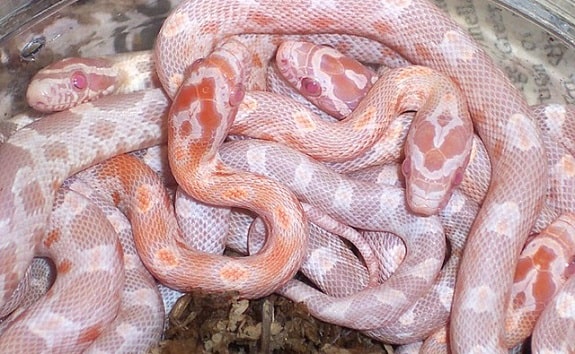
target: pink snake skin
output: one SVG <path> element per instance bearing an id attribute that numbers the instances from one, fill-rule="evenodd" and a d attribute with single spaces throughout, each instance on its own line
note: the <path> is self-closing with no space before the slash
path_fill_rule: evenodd
<path id="1" fill-rule="evenodd" d="M 475 129 L 485 145 L 492 166 L 491 183 L 470 232 L 459 269 L 450 324 L 450 343 L 452 352 L 505 352 L 505 312 L 518 256 L 542 208 L 547 187 L 548 161 L 534 115 L 518 92 L 468 36 L 427 1 L 397 1 L 380 4 L 373 2 L 357 3 L 332 1 L 320 12 L 312 2 L 294 2 L 288 6 L 272 2 L 254 3 L 235 1 L 187 1 L 177 8 L 163 26 L 154 52 L 159 79 L 174 102 L 169 114 L 167 97 L 158 89 L 119 96 L 111 96 L 49 116 L 19 131 L 0 147 L 0 186 L 0 232 L 3 236 L 0 246 L 0 310 L 5 305 L 20 282 L 33 256 L 39 254 L 46 227 L 60 185 L 72 174 L 116 155 L 168 141 L 171 168 L 185 191 L 204 202 L 247 207 L 263 215 L 271 234 L 262 252 L 237 262 L 215 257 L 224 267 L 210 270 L 216 276 L 204 285 L 217 291 L 233 289 L 253 298 L 278 290 L 295 299 L 310 298 L 315 316 L 371 332 L 394 322 L 431 288 L 443 262 L 445 241 L 439 217 L 420 218 L 409 213 L 399 201 L 405 200 L 402 189 L 353 181 L 335 175 L 303 157 L 284 157 L 282 148 L 272 143 L 242 141 L 221 145 L 228 133 L 258 135 L 244 132 L 241 121 L 249 122 L 259 109 L 275 105 L 274 96 L 249 90 L 262 87 L 258 81 L 246 79 L 244 64 L 254 59 L 238 40 L 227 40 L 230 35 L 253 33 L 271 34 L 276 42 L 283 34 L 338 33 L 364 36 L 389 46 L 411 62 L 438 70 L 459 85 L 466 98 Z M 338 220 L 361 229 L 390 231 L 402 237 L 411 253 L 387 283 L 352 294 L 341 294 L 337 304 L 314 291 L 307 292 L 289 280 L 303 262 L 308 224 L 294 194 Z M 165 266 L 179 268 L 182 257 L 170 245 L 136 246 L 141 255 L 151 251 L 161 261 L 155 265 L 152 256 L 141 259 L 156 277 L 176 288 L 187 290 L 202 285 L 171 279 Z M 386 111 L 380 99 L 363 100 L 353 128 L 375 142 L 383 136 L 382 128 L 373 129 L 375 112 Z M 345 143 L 344 150 L 322 156 L 323 146 L 340 147 L 341 137 L 329 138 L 311 156 L 332 162 L 360 155 L 370 144 Z M 136 191 L 139 211 L 149 210 L 147 184 Z M 300 120 L 295 135 L 314 134 L 314 120 Z M 288 184 L 290 191 L 268 178 L 236 174 L 242 169 L 272 176 Z M 328 180 L 329 189 L 322 190 L 301 182 L 312 175 L 318 181 Z M 257 187 L 227 184 L 228 178 L 261 181 Z M 281 195 L 271 203 L 252 198 L 262 187 L 268 195 Z M 271 155 L 287 161 L 284 171 L 268 164 Z M 291 185 L 284 181 L 289 162 L 298 173 Z M 303 144 L 288 134 L 284 142 L 299 149 Z M 261 259 L 282 259 L 272 265 L 256 263 Z M 256 276 L 261 276 L 268 287 L 256 287 Z M 209 110 L 223 118 L 217 121 L 205 113 Z M 386 211 L 382 210 L 379 195 L 385 195 Z M 284 135 L 263 132 L 279 141 Z M 101 328 L 82 339 L 95 338 Z M 270 267 L 269 272 L 260 272 L 257 267 Z M 369 221 L 365 216 L 365 205 L 369 205 Z M 349 13 L 364 20 L 354 22 Z M 232 122 L 237 109 L 238 122 Z M 191 186 L 185 183 L 191 173 Z"/>
<path id="2" fill-rule="evenodd" d="M 462 182 L 463 174 L 470 157 L 472 145 L 473 125 L 467 110 L 467 103 L 457 87 L 449 80 L 436 72 L 413 66 L 405 66 L 413 69 L 413 74 L 406 70 L 388 70 L 384 67 L 379 73 L 379 81 L 389 80 L 394 83 L 401 81 L 403 86 L 428 86 L 431 91 L 405 89 L 402 85 L 397 91 L 402 95 L 421 97 L 424 104 L 415 104 L 411 107 L 396 106 L 396 112 L 417 111 L 411 122 L 404 146 L 404 158 L 402 164 L 402 171 L 405 178 L 406 202 L 413 213 L 424 215 L 435 215 L 448 203 L 453 189 Z M 351 113 L 370 92 L 378 75 L 358 62 L 330 47 L 319 46 L 309 42 L 296 42 L 290 41 L 281 43 L 276 54 L 276 64 L 281 75 L 303 95 L 324 111 L 341 118 Z M 419 84 L 419 78 L 425 78 L 425 84 Z M 376 162 L 380 164 L 387 162 L 382 158 Z M 394 98 L 390 97 L 387 102 L 394 103 Z M 394 78 L 395 75 L 401 76 L 401 80 Z M 412 74 L 416 80 L 408 79 Z M 415 103 L 417 99 L 409 99 Z M 379 92 L 374 88 L 374 94 Z M 364 166 L 375 164 L 372 162 Z"/>
<path id="3" fill-rule="evenodd" d="M 527 244 L 521 254 L 512 291 L 512 303 L 509 307 L 506 320 L 506 346 L 511 349 L 530 335 L 540 314 L 568 277 L 573 274 L 574 238 L 572 214 L 569 207 L 558 208 L 557 213 L 565 213 Z M 279 48 L 277 56 L 283 58 L 276 63 L 292 84 L 320 108 L 333 112 L 337 115 L 348 112 L 364 97 L 371 86 L 369 81 L 376 76 L 371 70 L 331 48 L 307 43 L 284 42 Z M 435 323 L 429 327 L 417 320 L 417 331 L 404 325 L 400 337 L 394 337 L 387 328 L 369 332 L 370 336 L 392 343 L 409 343 L 428 335 L 415 334 L 425 328 L 441 329 L 427 339 L 421 350 L 425 352 L 447 351 L 445 333 L 438 323 L 445 323 L 450 306 L 446 306 L 437 316 L 443 319 L 435 321 L 431 311 L 442 307 L 428 305 L 434 301 L 422 298 L 415 306 L 403 315 L 399 322 L 414 325 L 413 319 L 425 312 L 428 323 Z M 571 183 L 569 173 L 555 164 L 561 159 L 563 166 L 572 156 L 563 148 L 545 138 L 552 180 L 562 181 L 563 188 L 548 192 L 550 200 L 569 200 L 571 195 L 565 187 Z M 460 219 L 449 208 L 442 211 L 442 221 L 452 245 L 452 263 L 461 249 L 471 222 Z M 569 136 L 559 128 L 566 125 L 566 117 L 561 114 L 563 108 L 550 106 L 534 108 L 534 113 L 542 129 L 554 131 L 555 136 Z M 363 180 L 373 180 L 379 183 L 398 184 L 397 170 L 391 164 L 391 173 L 386 172 L 387 168 L 375 175 L 369 170 L 358 171 L 354 176 Z M 443 276 L 452 279 L 445 282 L 438 279 L 436 288 L 429 292 L 429 297 L 449 298 L 452 293 L 455 275 L 445 267 Z M 487 169 L 485 153 L 481 149 L 474 153 L 474 164 L 485 165 L 479 169 L 471 167 L 466 179 L 479 179 L 478 174 Z M 475 199 L 482 199 L 485 191 L 463 185 L 462 190 Z M 461 208 L 469 213 L 472 221 L 476 214 L 472 206 Z M 450 225 L 463 234 L 463 238 L 452 236 Z M 545 334 L 547 342 L 553 342 L 554 335 L 550 330 Z M 406 160 L 409 155 L 408 146 L 418 141 L 410 141 L 408 136 L 406 143 Z M 561 290 L 562 296 L 569 293 L 569 289 Z M 566 338 L 566 331 L 562 331 L 559 338 Z M 418 305 L 425 308 L 418 315 Z M 418 130 L 420 125 L 414 124 L 411 128 Z M 563 313 L 555 312 L 557 316 L 566 317 Z M 405 184 L 411 183 L 407 175 Z M 446 188 L 452 187 L 452 183 L 447 183 Z M 400 156 L 394 156 L 391 160 L 397 160 Z M 533 346 L 538 351 L 539 343 Z M 387 155 L 379 152 L 382 157 Z M 574 326 L 572 321 L 568 326 Z"/>
<path id="4" fill-rule="evenodd" d="M 160 33 L 155 51 L 159 77 L 169 95 L 173 96 L 183 80 L 185 70 L 194 60 L 207 54 L 215 43 L 230 35 L 253 32 L 260 33 L 337 32 L 368 36 L 383 42 L 412 62 L 434 68 L 446 74 L 459 84 L 467 99 L 475 128 L 489 152 L 493 171 L 490 188 L 469 236 L 458 277 L 451 321 L 451 349 L 455 352 L 504 352 L 504 317 L 506 301 L 512 282 L 512 273 L 520 251 L 542 205 L 546 176 L 544 172 L 545 158 L 540 135 L 525 101 L 504 75 L 464 32 L 449 20 L 434 6 L 424 1 L 389 2 L 384 4 L 368 2 L 360 3 L 334 3 L 326 5 L 330 13 L 310 11 L 308 2 L 292 3 L 289 8 L 268 3 L 260 3 L 255 6 L 243 3 L 229 3 L 219 6 L 197 2 L 185 2 L 175 11 Z M 363 20 L 352 21 L 349 12 Z M 512 192 L 518 188 L 524 192 L 519 195 Z M 482 264 L 494 264 L 493 268 L 485 268 Z M 301 13 L 309 14 L 302 18 Z M 181 62 L 176 59 L 187 58 Z"/>

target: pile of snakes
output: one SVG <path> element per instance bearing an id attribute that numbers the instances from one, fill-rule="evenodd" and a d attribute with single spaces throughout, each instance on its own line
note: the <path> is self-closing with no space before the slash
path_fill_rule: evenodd
<path id="1" fill-rule="evenodd" d="M 0 338 L 1 352 L 145 352 L 160 340 L 165 314 L 157 284 L 181 292 L 236 293 L 249 300 L 275 293 L 305 304 L 315 318 L 357 330 L 406 352 L 503 353 L 527 340 L 536 353 L 575 352 L 575 280 L 572 263 L 575 252 L 575 162 L 574 107 L 555 104 L 531 107 L 487 54 L 462 30 L 428 0 L 356 1 L 184 0 L 165 21 L 152 51 L 101 58 L 69 58 L 49 65 L 35 75 L 26 95 L 31 108 L 46 113 L 39 119 L 11 118 L 13 130 L 0 144 Z M 49 290 L 37 291 L 34 282 L 43 277 L 41 259 L 50 259 L 56 274 Z M 223 255 L 228 248 L 246 255 L 238 258 Z M 310 282 L 296 280 L 300 271 Z"/>

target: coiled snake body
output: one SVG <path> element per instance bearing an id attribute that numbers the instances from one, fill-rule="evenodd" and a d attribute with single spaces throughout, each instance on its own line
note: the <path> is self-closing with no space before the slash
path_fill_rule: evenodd
<path id="1" fill-rule="evenodd" d="M 154 54 L 159 78 L 168 96 L 173 99 L 172 113 L 166 123 L 167 100 L 159 90 L 123 96 L 123 102 L 108 98 L 48 117 L 17 133 L 0 147 L 0 231 L 1 235 L 0 305 L 7 302 L 23 275 L 34 254 L 34 246 L 42 237 L 58 187 L 70 174 L 117 154 L 156 144 L 166 140 L 185 144 L 172 146 L 171 164 L 178 171 L 178 161 L 187 147 L 193 149 L 198 145 L 208 153 L 192 163 L 200 178 L 230 175 L 214 155 L 216 148 L 205 144 L 223 140 L 225 123 L 204 118 L 184 120 L 184 108 L 202 106 L 204 98 L 180 87 L 197 75 L 202 79 L 204 65 L 213 65 L 225 69 L 234 58 L 221 60 L 217 64 L 191 63 L 208 55 L 233 35 L 253 33 L 275 35 L 319 33 L 338 33 L 365 37 L 385 44 L 413 63 L 430 67 L 446 75 L 459 85 L 467 100 L 474 127 L 486 146 L 492 165 L 492 177 L 489 190 L 470 233 L 459 271 L 451 322 L 451 344 L 453 352 L 503 352 L 504 332 L 503 326 L 507 295 L 511 286 L 513 271 L 520 251 L 541 207 L 546 185 L 546 158 L 538 129 L 524 100 L 502 73 L 468 35 L 431 4 L 422 0 L 378 2 L 331 1 L 319 3 L 298 1 L 287 4 L 275 2 L 213 1 L 184 1 L 171 15 L 159 34 Z M 284 215 L 269 216 L 271 232 L 290 230 L 286 235 L 293 238 L 302 237 L 294 233 L 306 231 L 301 224 L 292 229 L 283 220 L 300 220 L 301 212 L 286 219 Z M 238 71 L 225 71 L 221 81 L 199 86 L 199 94 L 219 92 L 225 80 L 239 80 Z M 427 277 L 421 293 L 440 267 L 441 257 L 428 254 L 418 261 L 430 266 L 423 272 Z M 373 129 L 373 111 L 381 107 L 365 104 L 366 111 L 356 125 L 358 132 Z M 364 329 L 379 327 L 400 315 L 401 309 L 386 319 L 373 314 L 371 321 L 355 326 Z M 242 96 L 228 95 L 205 97 L 206 101 L 234 106 Z M 295 261 L 276 285 L 285 281 L 298 268 Z M 373 294 L 375 305 L 387 303 L 387 298 L 379 299 Z M 300 133 L 314 129 L 313 125 L 302 125 Z M 227 194 L 235 201 L 240 189 Z M 89 120 L 83 116 L 95 111 L 97 116 Z M 274 290 L 253 290 L 257 296 Z M 344 147 L 355 147 L 359 142 L 351 140 Z M 137 104 L 147 101 L 152 105 L 144 108 Z M 344 191 L 343 197 L 353 196 L 353 191 Z M 221 198 L 226 190 L 214 191 Z M 361 152 L 347 152 L 351 158 Z M 188 191 L 202 191 L 198 185 Z M 121 118 L 113 115 L 124 109 Z M 338 199 L 339 204 L 351 199 Z"/>

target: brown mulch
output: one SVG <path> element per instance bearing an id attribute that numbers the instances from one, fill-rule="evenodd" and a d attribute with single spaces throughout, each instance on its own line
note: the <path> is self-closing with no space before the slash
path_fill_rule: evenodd
<path id="1" fill-rule="evenodd" d="M 302 304 L 295 304 L 289 300 L 277 295 L 271 295 L 263 299 L 255 300 L 241 300 L 231 295 L 216 295 L 193 293 L 181 297 L 169 316 L 169 323 L 164 335 L 164 340 L 155 348 L 151 350 L 151 354 L 210 353 L 327 353 L 331 354 L 358 353 L 393 353 L 391 346 L 385 346 L 367 337 L 356 331 L 325 323 L 313 318 Z"/>

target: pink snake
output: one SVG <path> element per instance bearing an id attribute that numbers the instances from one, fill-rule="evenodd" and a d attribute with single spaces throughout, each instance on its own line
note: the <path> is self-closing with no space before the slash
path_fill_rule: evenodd
<path id="1" fill-rule="evenodd" d="M 540 136 L 526 104 L 504 76 L 464 33 L 432 5 L 421 1 L 352 4 L 348 2 L 334 3 L 328 15 L 308 9 L 309 3 L 295 3 L 288 8 L 270 2 L 250 5 L 228 1 L 220 7 L 211 2 L 190 2 L 182 4 L 164 25 L 156 47 L 156 58 L 160 77 L 169 95 L 173 96 L 184 79 L 185 70 L 195 59 L 207 56 L 220 41 L 229 35 L 254 32 L 275 34 L 279 33 L 338 32 L 367 36 L 385 43 L 413 62 L 431 67 L 445 73 L 460 85 L 468 101 L 475 127 L 489 151 L 493 168 L 491 187 L 471 232 L 459 275 L 452 320 L 451 342 L 454 352 L 467 352 L 473 349 L 492 352 L 502 349 L 505 296 L 511 285 L 511 275 L 520 250 L 540 208 L 546 179 L 544 155 Z M 58 115 L 70 126 L 52 125 L 56 117 L 25 130 L 0 147 L 0 161 L 5 168 L 0 175 L 2 185 L 16 187 L 0 189 L 0 225 L 4 240 L 0 254 L 7 267 L 1 270 L 6 276 L 1 291 L 3 302 L 7 301 L 32 257 L 32 245 L 43 235 L 42 228 L 47 220 L 57 186 L 70 174 L 113 155 L 159 142 L 163 137 L 159 119 L 141 123 L 135 120 L 137 115 L 149 115 L 134 107 L 126 115 L 134 114 L 131 128 L 138 126 L 140 137 L 136 143 L 120 142 L 122 136 L 133 130 L 118 131 L 116 123 L 106 112 L 114 109 L 116 102 L 111 99 L 97 104 L 102 113 L 102 121 L 85 124 L 77 115 L 89 108 L 80 108 Z M 50 161 L 74 150 L 78 163 L 65 167 L 52 165 Z M 148 98 L 165 105 L 161 94 L 155 91 L 130 96 L 134 104 Z M 59 129 L 67 129 L 71 133 L 83 129 L 94 141 L 84 138 L 75 145 L 62 146 L 62 142 L 70 143 L 74 137 Z M 28 140 L 29 136 L 45 137 L 34 151 Z M 347 13 L 353 13 L 364 20 L 359 23 L 350 19 Z M 95 131 L 112 139 L 100 143 Z M 36 174 L 49 174 L 41 181 L 31 179 Z M 493 264 L 495 269 L 486 269 L 480 264 Z M 90 153 L 81 145 L 93 144 Z M 34 202 L 21 204 L 20 198 Z M 486 333 L 475 331 L 477 327 L 485 329 Z M 20 195 L 20 190 L 34 196 Z M 177 62 L 185 57 L 187 62 Z M 300 13 L 310 14 L 301 18 Z"/>
<path id="2" fill-rule="evenodd" d="M 513 288 L 512 301 L 507 313 L 506 330 L 506 347 L 511 348 L 521 342 L 530 335 L 539 316 L 553 296 L 566 298 L 571 293 L 568 288 L 556 295 L 566 279 L 574 273 L 572 261 L 575 254 L 575 233 L 572 226 L 574 220 L 572 212 L 566 212 L 525 246 L 518 264 Z M 280 46 L 277 56 L 283 59 L 277 62 L 281 72 L 286 72 L 289 81 L 320 108 L 333 112 L 337 115 L 348 112 L 363 98 L 371 86 L 370 82 L 375 74 L 361 64 L 329 47 L 324 47 L 305 42 L 301 43 L 288 42 Z M 567 126 L 565 118 L 555 113 L 555 107 L 550 106 L 533 110 L 539 122 L 544 129 L 555 129 L 555 135 L 570 135 L 561 132 L 556 124 Z M 559 158 L 568 160 L 570 156 L 564 149 L 546 139 L 550 158 L 551 176 L 570 184 L 568 174 L 561 169 L 553 171 L 553 166 Z M 368 333 L 374 337 L 389 342 L 400 343 L 413 341 L 408 333 L 417 336 L 407 325 L 402 332 L 402 337 L 394 337 L 384 329 Z M 422 349 L 426 351 L 438 349 L 431 349 L 431 340 L 438 340 L 444 343 L 434 342 L 438 346 L 445 346 L 445 338 L 446 332 L 441 330 L 427 340 Z M 471 223 L 457 220 L 456 213 L 448 213 L 448 217 L 443 219 L 444 226 L 455 225 L 460 230 Z M 380 183 L 397 184 L 395 173 L 382 172 L 376 180 Z M 553 342 L 553 328 L 546 324 L 547 329 L 538 341 L 548 345 Z M 400 323 L 409 323 L 417 311 L 417 305 L 404 314 Z M 373 174 L 367 171 L 359 171 L 353 175 L 363 180 L 373 180 Z M 428 295 L 433 296 L 434 292 L 443 292 L 452 287 L 454 281 L 443 284 Z M 572 196 L 561 188 L 553 198 L 568 199 Z M 456 246 L 462 243 L 464 239 L 451 239 L 453 247 L 451 252 L 457 252 Z M 469 189 L 464 185 L 465 192 L 478 199 L 475 195 L 479 190 L 475 188 Z M 430 306 L 431 300 L 421 298 L 422 306 Z M 429 308 L 425 308 L 426 318 L 434 318 Z M 562 310 L 556 310 L 556 317 L 565 317 Z M 567 338 L 564 330 L 557 340 L 560 341 Z M 470 178 L 477 178 L 477 173 L 469 172 Z M 418 323 L 420 330 L 427 327 L 422 323 Z M 414 143 L 407 138 L 406 147 Z M 484 158 L 475 158 L 479 163 L 483 163 Z M 539 350 L 540 346 L 536 343 L 533 350 Z M 440 316 L 446 321 L 446 311 Z M 419 125 L 414 125 L 412 129 L 419 129 Z M 559 209 L 558 212 L 564 212 L 569 209 Z M 566 326 L 575 326 L 573 321 Z M 410 183 L 407 175 L 405 184 Z M 444 187 L 449 188 L 452 184 L 448 183 Z M 470 211 L 474 218 L 476 212 Z M 449 295 L 437 295 L 444 298 Z M 436 323 L 433 328 L 440 328 Z M 446 268 L 443 273 L 449 274 Z M 482 154 L 480 150 L 474 154 Z M 565 344 L 557 344 L 563 348 Z"/>
<path id="3" fill-rule="evenodd" d="M 460 184 L 471 153 L 473 129 L 472 122 L 469 116 L 465 99 L 455 85 L 434 71 L 420 69 L 412 75 L 425 79 L 425 85 L 433 89 L 433 94 L 424 94 L 423 90 L 413 93 L 402 86 L 397 91 L 408 96 L 424 96 L 425 105 L 414 108 L 396 107 L 397 112 L 416 111 L 404 144 L 404 160 L 402 164 L 402 171 L 406 179 L 406 202 L 413 213 L 425 215 L 436 215 L 448 202 L 453 189 Z M 351 58 L 347 57 L 330 47 L 319 46 L 308 42 L 295 42 L 289 41 L 281 44 L 276 55 L 278 69 L 282 76 L 302 94 L 324 111 L 338 117 L 342 117 L 352 112 L 371 89 L 378 75 Z M 403 76 L 402 85 L 419 85 L 418 80 L 408 80 L 409 70 L 399 74 Z M 395 75 L 398 70 L 386 70 L 384 66 L 379 74 L 384 77 Z M 382 158 L 357 168 L 389 162 Z M 393 82 L 401 81 L 396 78 Z"/>
<path id="4" fill-rule="evenodd" d="M 453 352 L 483 351 L 488 352 L 503 352 L 503 320 L 506 298 L 512 283 L 511 275 L 520 251 L 542 205 L 546 176 L 544 172 L 545 161 L 540 134 L 525 102 L 506 77 L 463 31 L 450 21 L 435 7 L 424 1 L 381 3 L 331 3 L 329 16 L 308 10 L 309 3 L 292 3 L 289 8 L 268 3 L 260 3 L 255 6 L 237 3 L 229 3 L 222 7 L 187 1 L 177 8 L 161 31 L 155 51 L 159 77 L 169 95 L 173 95 L 181 83 L 185 69 L 197 58 L 203 56 L 212 49 L 214 43 L 230 35 L 250 32 L 263 33 L 340 32 L 366 36 L 383 42 L 412 62 L 434 68 L 446 74 L 459 84 L 467 99 L 474 124 L 490 155 L 493 171 L 490 189 L 471 231 L 458 276 L 451 326 L 451 343 Z M 363 21 L 350 20 L 349 12 Z M 482 267 L 483 264 L 494 264 L 493 268 Z M 513 192 L 519 188 L 524 192 L 519 195 Z M 477 331 L 476 328 L 483 328 L 485 332 Z M 187 58 L 180 62 L 173 59 Z M 207 27 L 218 31 L 206 31 Z M 309 14 L 301 18 L 300 13 Z"/>

